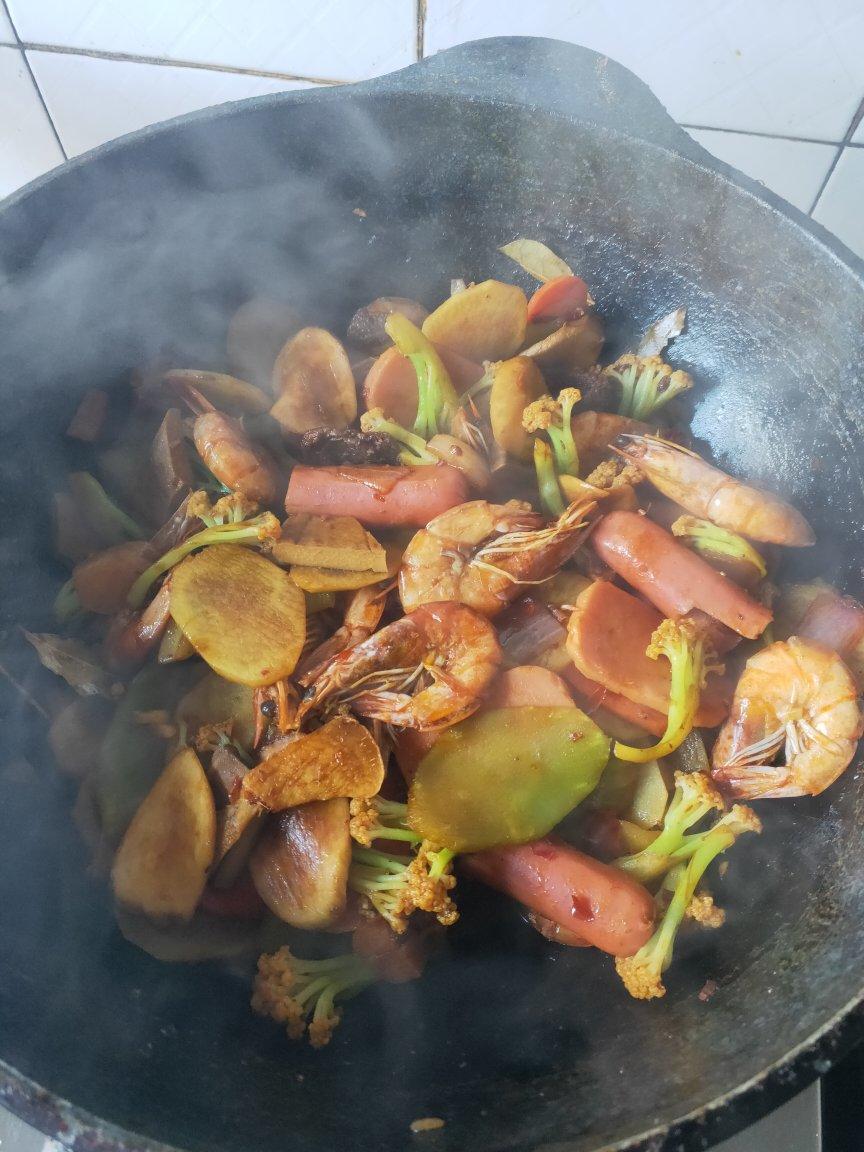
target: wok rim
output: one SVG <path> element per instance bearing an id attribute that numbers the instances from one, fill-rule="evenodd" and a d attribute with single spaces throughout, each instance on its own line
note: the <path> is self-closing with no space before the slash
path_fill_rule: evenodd
<path id="1" fill-rule="evenodd" d="M 864 975 L 857 990 L 848 1001 L 808 1037 L 742 1083 L 680 1117 L 597 1148 L 597 1152 L 662 1152 L 666 1148 L 702 1149 L 730 1137 L 774 1110 L 828 1071 L 864 1037 Z M 0 201 L 0 217 L 76 169 L 191 124 L 202 124 L 265 107 L 291 106 L 324 99 L 338 100 L 341 94 L 465 103 L 524 111 L 524 103 L 487 94 L 464 94 L 439 90 L 420 91 L 386 86 L 391 79 L 415 72 L 433 58 L 427 58 L 395 73 L 368 81 L 290 90 L 227 102 L 153 124 L 104 143 L 47 171 Z M 101 1117 L 42 1086 L 0 1057 L 0 1105 L 50 1138 L 59 1140 L 74 1152 L 189 1152 L 181 1147 L 140 1134 Z M 847 248 L 833 233 L 767 188 L 712 155 L 689 137 L 694 149 L 686 151 L 560 111 L 536 108 L 548 119 L 624 138 L 643 148 L 653 149 L 721 177 L 737 190 L 761 202 L 808 235 L 864 289 L 864 260 Z M 540 38 L 501 38 L 498 42 L 535 41 Z M 569 1140 L 556 1141 L 555 1150 L 566 1148 Z"/>

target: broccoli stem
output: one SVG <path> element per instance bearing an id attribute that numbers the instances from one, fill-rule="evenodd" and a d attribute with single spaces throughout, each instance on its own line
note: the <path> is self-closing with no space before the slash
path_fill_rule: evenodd
<path id="1" fill-rule="evenodd" d="M 551 442 L 555 458 L 555 467 L 559 475 L 563 474 L 577 476 L 579 472 L 579 458 L 572 431 L 572 409 L 582 396 L 576 389 L 563 389 L 561 395 L 562 426 L 551 425 L 545 430 Z"/>
<path id="2" fill-rule="evenodd" d="M 693 841 L 693 851 L 699 835 L 687 837 L 688 830 L 693 827 L 713 809 L 722 811 L 723 799 L 702 773 L 676 773 L 674 793 L 665 813 L 661 830 L 652 842 L 639 852 L 614 860 L 614 864 L 644 884 L 655 880 L 670 868 L 674 862 L 679 862 L 693 853 L 687 850 Z"/>
<path id="3" fill-rule="evenodd" d="M 445 848 L 427 853 L 427 857 L 431 861 L 431 865 L 429 869 L 429 876 L 431 880 L 436 881 L 440 880 L 449 865 L 455 857 L 455 853 L 451 850 Z"/>
<path id="4" fill-rule="evenodd" d="M 384 416 L 380 410 L 374 410 L 364 414 L 361 419 L 361 427 L 364 432 L 377 432 L 385 434 L 405 446 L 406 451 L 400 451 L 398 458 L 403 465 L 413 465 L 436 464 L 440 462 L 440 458 L 427 450 L 427 443 L 421 436 L 409 431 L 394 421 Z"/>
<path id="5" fill-rule="evenodd" d="M 699 554 L 709 558 L 714 557 L 726 558 L 750 563 L 763 579 L 767 574 L 767 566 L 761 554 L 744 538 L 733 532 L 715 525 L 709 521 L 691 516 L 682 516 L 673 523 L 671 528 L 673 535 L 683 539 L 686 544 Z"/>
<path id="6" fill-rule="evenodd" d="M 565 510 L 565 505 L 561 492 L 555 469 L 553 451 L 547 443 L 537 437 L 534 442 L 534 461 L 537 478 L 541 506 L 550 517 L 559 517 Z"/>
<path id="7" fill-rule="evenodd" d="M 166 553 L 142 573 L 131 587 L 127 599 L 131 608 L 140 608 L 152 584 L 188 555 L 199 548 L 218 544 L 252 542 L 278 536 L 279 522 L 271 513 L 265 513 L 247 522 L 222 524 L 209 527 L 193 535 Z"/>
<path id="8" fill-rule="evenodd" d="M 418 398 L 418 410 L 413 431 L 425 441 L 442 432 L 449 431 L 450 423 L 459 406 L 459 399 L 445 366 L 434 346 L 422 332 L 405 317 L 395 312 L 387 318 L 385 329 L 400 352 L 410 360 L 417 374 Z"/>
<path id="9" fill-rule="evenodd" d="M 704 640 L 692 631 L 671 621 L 664 621 L 652 638 L 647 653 L 653 660 L 665 655 L 670 664 L 670 694 L 666 730 L 657 744 L 647 748 L 638 748 L 616 741 L 612 752 L 617 758 L 633 763 L 643 763 L 666 756 L 679 747 L 692 729 L 698 708 L 705 671 Z"/>

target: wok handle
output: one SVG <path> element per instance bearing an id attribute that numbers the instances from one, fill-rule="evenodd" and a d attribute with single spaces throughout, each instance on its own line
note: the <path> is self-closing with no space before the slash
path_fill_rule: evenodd
<path id="1" fill-rule="evenodd" d="M 615 130 L 667 148 L 702 163 L 712 158 L 677 125 L 647 85 L 622 65 L 590 49 L 558 40 L 533 37 L 498 37 L 464 43 L 427 58 L 413 66 L 371 82 L 369 87 L 380 91 L 423 92 L 482 99 L 533 108 Z"/>

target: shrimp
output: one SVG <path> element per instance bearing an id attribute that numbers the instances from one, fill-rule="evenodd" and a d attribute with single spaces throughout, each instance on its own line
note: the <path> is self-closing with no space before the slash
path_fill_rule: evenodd
<path id="1" fill-rule="evenodd" d="M 301 685 L 307 687 L 312 684 L 338 654 L 372 635 L 379 624 L 384 611 L 387 597 L 396 586 L 395 581 L 390 580 L 357 590 L 350 596 L 342 624 L 334 633 L 303 657 L 295 671 L 295 675 Z"/>
<path id="2" fill-rule="evenodd" d="M 774 494 L 745 484 L 707 463 L 694 453 L 678 445 L 654 436 L 624 435 L 614 445 L 615 451 L 636 466 L 659 491 L 694 515 L 710 520 L 715 524 L 757 541 L 797 547 L 813 545 L 815 537 L 810 525 L 796 509 Z"/>
<path id="3" fill-rule="evenodd" d="M 298 717 L 302 719 L 314 710 L 328 710 L 347 705 L 360 715 L 398 727 L 427 731 L 448 727 L 470 716 L 479 706 L 484 692 L 497 671 L 503 657 L 493 626 L 485 618 L 464 606 L 452 603 L 436 603 L 421 607 L 339 654 L 320 674 L 302 701 Z"/>
<path id="4" fill-rule="evenodd" d="M 116 616 L 112 622 L 105 640 L 105 651 L 109 663 L 113 668 L 142 662 L 160 640 L 170 621 L 170 580 L 166 580 L 151 602 L 141 611 L 125 611 Z"/>
<path id="5" fill-rule="evenodd" d="M 458 601 L 491 618 L 523 593 L 525 586 L 539 584 L 552 577 L 580 546 L 590 515 L 597 507 L 596 501 L 586 496 L 571 504 L 557 520 L 544 527 L 544 519 L 519 500 L 500 505 L 472 500 L 438 516 L 414 536 L 403 554 L 398 587 L 403 607 L 407 611 L 429 602 Z"/>
<path id="6" fill-rule="evenodd" d="M 279 484 L 278 475 L 274 464 L 266 452 L 253 444 L 238 420 L 219 412 L 195 387 L 187 385 L 184 390 L 185 400 L 196 415 L 193 427 L 193 438 L 196 450 L 209 471 L 226 487 L 264 505 L 271 505 L 275 501 Z"/>
<path id="7" fill-rule="evenodd" d="M 731 796 L 751 799 L 819 794 L 839 777 L 851 761 L 864 728 L 864 721 L 853 677 L 837 654 L 818 644 L 792 636 L 788 641 L 777 641 L 749 658 L 736 688 L 730 715 L 721 729 L 712 754 L 712 778 Z M 785 762 L 777 766 L 770 763 L 783 747 Z"/>

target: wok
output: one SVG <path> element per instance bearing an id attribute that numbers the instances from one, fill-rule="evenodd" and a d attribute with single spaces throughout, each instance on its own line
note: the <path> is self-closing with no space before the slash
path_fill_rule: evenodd
<path id="1" fill-rule="evenodd" d="M 50 627 L 47 605 L 58 574 L 48 553 L 45 497 L 69 462 L 61 433 L 84 387 L 112 387 L 167 347 L 185 363 L 219 367 L 229 313 L 255 292 L 295 298 L 310 318 L 342 328 L 353 306 L 381 293 L 440 299 L 452 276 L 514 275 L 496 246 L 518 235 L 542 237 L 587 278 L 609 328 L 609 352 L 625 347 L 652 320 L 682 302 L 689 308 L 689 330 L 675 345 L 675 360 L 699 375 L 693 429 L 723 466 L 777 489 L 802 507 L 819 529 L 819 546 L 794 557 L 799 575 L 818 573 L 861 593 L 864 288 L 862 264 L 802 214 L 706 154 L 674 125 L 644 85 L 612 61 L 559 42 L 502 38 L 463 46 L 390 77 L 357 86 L 267 96 L 180 119 L 106 146 L 36 182 L 0 207 L 0 375 L 2 379 L 3 619 Z M 861 1030 L 864 959 L 862 785 L 854 768 L 820 800 L 768 803 L 765 836 L 741 845 L 717 894 L 730 913 L 723 932 L 686 934 L 663 1002 L 633 1003 L 619 985 L 605 956 L 548 947 L 504 901 L 464 886 L 464 917 L 422 982 L 372 991 L 352 1004 L 332 1046 L 315 1054 L 249 1014 L 247 975 L 223 967 L 162 966 L 122 941 L 69 821 L 70 789 L 55 777 L 43 743 L 41 719 L 4 680 L 0 885 L 0 1101 L 78 1150 L 177 1149 L 225 1152 L 388 1150 L 421 1144 L 442 1151 L 700 1148 L 759 1116 L 823 1071 Z M 408 1122 L 430 1114 L 447 1120 L 439 1133 L 411 1138 Z M 697 996 L 708 977 L 718 985 L 708 1004 Z"/>

